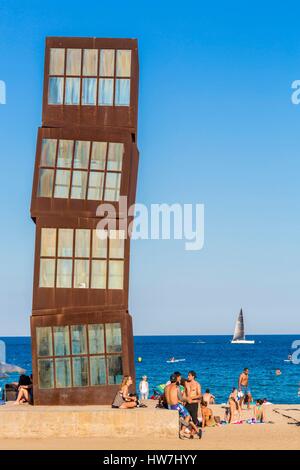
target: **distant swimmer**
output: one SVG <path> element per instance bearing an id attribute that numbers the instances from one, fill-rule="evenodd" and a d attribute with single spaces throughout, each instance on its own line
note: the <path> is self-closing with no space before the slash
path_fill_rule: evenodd
<path id="1" fill-rule="evenodd" d="M 276 369 L 275 372 L 276 376 L 280 376 L 282 373 L 280 369 Z"/>

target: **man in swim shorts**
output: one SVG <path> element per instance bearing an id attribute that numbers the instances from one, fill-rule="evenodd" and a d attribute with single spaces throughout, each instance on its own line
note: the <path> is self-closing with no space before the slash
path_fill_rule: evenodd
<path id="1" fill-rule="evenodd" d="M 183 405 L 179 402 L 178 395 L 178 378 L 174 373 L 170 378 L 170 384 L 166 386 L 164 392 L 166 400 L 168 405 L 168 409 L 178 411 L 180 418 L 182 418 L 184 422 L 184 426 L 187 427 L 191 426 L 195 433 L 199 434 L 199 430 L 193 422 L 191 417 L 189 413 Z M 182 438 L 184 435 L 184 429 L 181 429 L 180 434 Z"/>
<path id="2" fill-rule="evenodd" d="M 251 393 L 249 387 L 249 370 L 248 368 L 244 368 L 243 372 L 240 374 L 238 383 L 238 387 L 239 395 L 238 393 L 240 403 L 240 407 L 242 407 L 242 403 L 246 402 L 246 396 L 247 398 L 247 406 L 249 410 L 252 396 L 251 398 Z"/>

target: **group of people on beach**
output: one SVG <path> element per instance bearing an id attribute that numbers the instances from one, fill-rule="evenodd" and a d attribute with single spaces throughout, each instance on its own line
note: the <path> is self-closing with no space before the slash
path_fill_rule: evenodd
<path id="1" fill-rule="evenodd" d="M 233 388 L 229 396 L 227 405 L 225 407 L 225 415 L 223 420 L 219 416 L 215 416 L 210 406 L 215 403 L 215 397 L 208 388 L 203 394 L 201 385 L 196 379 L 197 376 L 195 371 L 189 371 L 187 378 L 183 378 L 180 372 L 176 371 L 170 376 L 170 380 L 165 385 L 164 390 L 160 397 L 158 406 L 177 411 L 179 415 L 180 433 L 180 438 L 192 438 L 197 437 L 201 438 L 204 427 L 212 427 L 219 426 L 226 423 L 235 424 L 242 424 L 243 420 L 241 418 L 243 404 L 249 409 L 253 399 L 249 387 L 249 369 L 245 368 L 239 376 L 238 382 L 238 386 Z M 146 406 L 143 401 L 148 399 L 149 391 L 149 386 L 146 375 L 143 377 L 139 385 L 140 395 L 130 393 L 130 387 L 133 383 L 131 376 L 125 376 L 112 404 L 112 408 L 132 408 Z M 253 417 L 247 420 L 250 424 L 255 423 L 261 423 L 265 421 L 265 399 L 257 399 L 253 411 Z"/>

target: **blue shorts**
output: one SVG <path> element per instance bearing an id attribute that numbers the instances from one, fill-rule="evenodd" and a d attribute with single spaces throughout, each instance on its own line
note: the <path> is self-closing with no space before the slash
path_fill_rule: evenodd
<path id="1" fill-rule="evenodd" d="M 245 386 L 241 386 L 241 390 L 244 394 L 245 395 L 250 395 L 251 393 L 249 388 Z"/>
<path id="2" fill-rule="evenodd" d="M 181 418 L 185 418 L 191 415 L 189 413 L 187 410 L 183 405 L 178 403 L 179 404 L 173 405 L 169 405 L 169 409 L 172 410 L 178 411 Z"/>

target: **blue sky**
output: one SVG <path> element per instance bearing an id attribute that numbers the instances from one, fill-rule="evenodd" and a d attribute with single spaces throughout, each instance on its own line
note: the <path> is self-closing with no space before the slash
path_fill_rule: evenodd
<path id="1" fill-rule="evenodd" d="M 28 334 L 31 309 L 34 229 L 29 213 L 37 128 L 41 123 L 42 86 L 45 36 L 135 37 L 139 39 L 140 84 L 138 144 L 141 152 L 137 200 L 144 203 L 205 203 L 205 246 L 201 252 L 186 252 L 182 241 L 135 241 L 132 245 L 130 308 L 136 334 L 231 334 L 239 307 L 244 306 L 248 333 L 299 333 L 300 226 L 299 215 L 299 151 L 300 107 L 291 104 L 291 82 L 300 78 L 299 3 L 284 4 L 253 1 L 244 2 L 160 1 L 91 1 L 81 4 L 68 1 L 0 1 L 0 77 L 7 85 L 7 105 L 0 105 L 1 157 L 1 196 L 0 336 Z"/>

